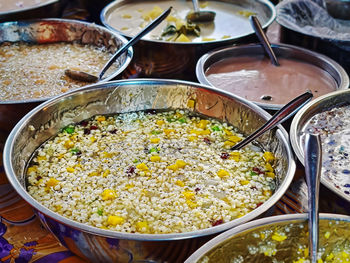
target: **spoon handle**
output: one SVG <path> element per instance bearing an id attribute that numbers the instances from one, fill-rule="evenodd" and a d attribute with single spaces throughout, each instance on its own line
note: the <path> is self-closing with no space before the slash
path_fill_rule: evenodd
<path id="1" fill-rule="evenodd" d="M 250 21 L 251 24 L 257 36 L 262 44 L 264 48 L 264 49 L 270 58 L 271 62 L 276 66 L 278 66 L 280 65 L 274 52 L 271 47 L 271 45 L 265 33 L 264 32 L 260 23 L 256 16 L 253 15 L 249 17 Z"/>
<path id="2" fill-rule="evenodd" d="M 193 5 L 194 9 L 194 12 L 199 12 L 199 7 L 198 0 L 192 0 Z"/>
<path id="3" fill-rule="evenodd" d="M 99 79 L 101 80 L 103 76 L 108 69 L 120 55 L 126 51 L 127 49 L 138 41 L 145 35 L 148 33 L 163 21 L 170 13 L 172 9 L 172 7 L 170 7 L 149 24 L 140 32 L 135 36 L 132 39 L 119 49 L 117 51 L 110 59 L 106 64 L 101 71 L 99 75 Z"/>
<path id="4" fill-rule="evenodd" d="M 321 148 L 321 144 L 319 135 L 310 134 L 306 134 L 305 141 L 305 169 L 306 179 L 308 187 L 308 211 L 309 239 L 309 252 L 311 260 L 311 263 L 316 263 L 317 261 L 318 242 L 319 216 L 319 200 L 320 180 L 322 153 Z"/>
<path id="5" fill-rule="evenodd" d="M 278 111 L 262 126 L 247 137 L 232 147 L 231 150 L 238 150 L 246 145 L 262 134 L 278 125 L 279 124 L 283 122 L 295 114 L 301 107 L 312 99 L 313 95 L 310 91 L 308 91 L 303 94 L 297 97 L 288 103 L 284 106 Z"/>

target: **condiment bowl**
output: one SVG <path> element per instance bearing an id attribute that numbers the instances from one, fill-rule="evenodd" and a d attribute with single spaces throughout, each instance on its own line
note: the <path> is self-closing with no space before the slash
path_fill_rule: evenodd
<path id="1" fill-rule="evenodd" d="M 100 47 L 104 47 L 112 52 L 119 48 L 127 42 L 126 38 L 117 33 L 111 31 L 103 27 L 90 23 L 72 20 L 58 19 L 41 19 L 37 20 L 19 21 L 0 23 L 0 43 L 15 43 L 24 42 L 36 45 L 48 43 L 56 43 L 61 42 L 74 43 L 89 44 Z M 40 103 L 48 99 L 48 97 L 42 97 L 38 98 L 33 98 L 18 100 L 12 100 L 0 101 L 0 129 L 8 133 L 18 120 L 26 113 Z M 121 74 L 131 61 L 133 54 L 133 49 L 129 48 L 127 52 L 120 57 L 117 62 L 117 70 L 102 80 L 107 81 L 117 77 Z"/>
<path id="2" fill-rule="evenodd" d="M 289 214 L 279 216 L 267 217 L 249 222 L 229 230 L 221 234 L 208 242 L 199 249 L 186 260 L 185 263 L 200 262 L 286 262 L 303 262 L 308 260 L 308 219 L 307 214 Z M 328 255 L 336 261 L 333 262 L 342 262 L 336 260 L 344 256 L 349 255 L 348 239 L 349 235 L 350 218 L 349 216 L 333 214 L 320 214 L 320 230 L 319 251 L 318 255 L 324 260 Z"/>
<path id="3" fill-rule="evenodd" d="M 235 80 L 246 78 L 248 84 L 255 79 L 251 77 L 253 73 L 255 74 L 259 69 L 254 70 L 253 66 L 248 65 L 253 68 L 245 71 L 252 74 L 246 74 L 244 69 L 237 71 L 235 76 L 226 74 L 231 77 L 225 77 L 225 84 L 219 84 L 211 83 L 207 76 L 207 72 L 215 63 L 223 61 L 238 61 L 243 57 L 257 58 L 257 66 L 264 56 L 264 50 L 260 44 L 250 44 L 248 45 L 241 45 L 237 46 L 220 48 L 212 51 L 204 55 L 198 60 L 196 68 L 196 74 L 200 83 L 213 86 L 220 89 L 219 85 L 226 85 L 228 91 L 231 86 L 235 87 L 237 91 L 236 95 L 245 97 L 250 96 L 244 88 L 240 89 L 235 86 Z M 333 85 L 330 91 L 347 89 L 349 85 L 349 77 L 343 68 L 337 63 L 331 59 L 323 55 L 295 46 L 283 44 L 272 44 L 272 47 L 279 59 L 285 59 L 288 61 L 298 61 L 298 63 L 307 64 L 320 70 L 320 74 L 324 73 Z M 273 96 L 279 93 L 284 94 L 283 98 L 287 100 L 287 98 L 291 99 L 296 96 L 302 94 L 305 90 L 299 93 L 292 95 L 292 90 L 298 87 L 292 86 L 288 87 L 283 85 L 279 87 L 278 93 L 272 91 L 268 90 L 269 86 L 261 86 L 257 85 L 256 89 L 262 90 L 273 97 L 271 101 L 265 100 L 261 98 L 252 101 L 267 110 L 278 110 L 284 105 L 274 101 Z M 283 65 L 276 67 L 271 64 L 271 72 L 278 71 Z M 320 96 L 312 90 L 315 97 Z M 314 77 L 319 79 L 319 74 Z M 216 81 L 221 81 L 218 77 Z M 282 77 L 276 77 L 282 80 Z"/>
<path id="4" fill-rule="evenodd" d="M 127 262 L 132 260 L 136 262 L 182 262 L 196 249 L 212 236 L 264 214 L 280 199 L 289 186 L 293 178 L 295 170 L 295 164 L 286 132 L 282 126 L 266 133 L 258 139 L 258 143 L 262 146 L 264 151 L 272 151 L 276 158 L 275 169 L 275 191 L 268 200 L 245 215 L 228 222 L 205 229 L 188 232 L 164 234 L 146 234 L 118 232 L 94 227 L 68 219 L 48 209 L 29 195 L 26 189 L 25 169 L 34 151 L 44 142 L 70 123 L 76 123 L 97 114 L 107 114 L 148 110 L 185 109 L 230 123 L 246 134 L 250 133 L 271 117 L 269 114 L 254 104 L 234 95 L 203 85 L 196 83 L 172 80 L 152 79 L 139 79 L 115 81 L 91 85 L 61 95 L 43 103 L 31 111 L 18 122 L 7 139 L 3 154 L 5 171 L 9 181 L 22 198 L 34 208 L 45 227 L 51 231 L 60 241 L 64 245 L 82 258 L 95 262 Z M 195 104 L 188 104 L 190 99 Z"/>

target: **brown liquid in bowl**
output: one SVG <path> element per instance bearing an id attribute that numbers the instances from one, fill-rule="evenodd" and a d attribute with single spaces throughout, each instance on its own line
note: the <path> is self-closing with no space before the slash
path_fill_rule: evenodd
<path id="1" fill-rule="evenodd" d="M 250 57 L 246 56 L 244 57 L 229 58 L 217 62 L 210 66 L 206 72 L 206 77 L 211 84 L 217 88 L 227 91 L 255 102 L 274 104 L 284 104 L 291 100 L 295 97 L 309 90 L 317 97 L 336 90 L 338 84 L 329 73 L 314 65 L 291 59 L 279 58 L 280 66 L 278 67 L 272 65 L 269 59 L 263 56 L 258 56 Z"/>

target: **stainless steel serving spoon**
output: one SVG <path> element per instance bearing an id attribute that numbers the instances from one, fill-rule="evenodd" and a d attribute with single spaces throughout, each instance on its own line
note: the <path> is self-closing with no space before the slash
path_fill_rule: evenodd
<path id="1" fill-rule="evenodd" d="M 266 53 L 267 53 L 270 58 L 272 64 L 276 66 L 278 66 L 280 65 L 277 58 L 265 33 L 257 17 L 253 15 L 249 17 L 251 25 L 253 28 L 259 40 L 262 44 Z"/>
<path id="2" fill-rule="evenodd" d="M 263 125 L 243 140 L 238 143 L 231 148 L 231 150 L 238 150 L 240 149 L 261 135 L 267 131 L 273 128 L 279 124 L 280 124 L 292 116 L 303 106 L 312 99 L 313 95 L 311 92 L 312 91 L 308 91 L 303 94 L 295 98 L 284 106 L 278 111 Z"/>
<path id="3" fill-rule="evenodd" d="M 140 32 L 135 36 L 132 39 L 119 49 L 117 51 L 104 66 L 100 72 L 98 77 L 85 72 L 72 70 L 68 69 L 64 72 L 67 76 L 75 80 L 89 82 L 95 82 L 101 80 L 103 76 L 108 69 L 115 61 L 118 57 L 126 51 L 129 47 L 133 45 L 141 39 L 141 38 L 152 30 L 164 20 L 170 13 L 172 9 L 172 7 L 170 7 L 165 11 L 148 25 Z"/>
<path id="4" fill-rule="evenodd" d="M 195 12 L 190 12 L 186 17 L 187 21 L 195 23 L 198 22 L 210 22 L 214 21 L 216 14 L 215 12 L 211 11 L 201 11 L 199 8 L 198 0 L 192 0 L 194 11 Z"/>
<path id="5" fill-rule="evenodd" d="M 309 252 L 311 263 L 317 263 L 317 258 L 319 234 L 319 198 L 320 182 L 320 178 L 322 163 L 322 156 L 321 143 L 319 135 L 311 134 L 307 133 L 305 137 L 304 151 L 305 155 L 304 159 L 305 161 L 305 169 L 306 179 L 308 187 L 308 214 L 309 236 Z"/>

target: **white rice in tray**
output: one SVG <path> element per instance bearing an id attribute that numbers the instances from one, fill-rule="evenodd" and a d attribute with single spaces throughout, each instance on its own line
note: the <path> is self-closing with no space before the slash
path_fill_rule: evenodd
<path id="1" fill-rule="evenodd" d="M 70 219 L 96 227 L 130 233 L 178 233 L 204 229 L 227 222 L 247 214 L 269 199 L 275 189 L 274 157 L 272 153 L 260 151 L 255 147 L 246 147 L 238 151 L 230 151 L 232 146 L 242 139 L 242 135 L 238 133 L 234 127 L 211 118 L 204 118 L 182 110 L 161 112 L 141 112 L 125 113 L 112 116 L 96 116 L 91 119 L 63 128 L 59 134 L 42 145 L 35 154 L 27 170 L 28 192 L 37 200 L 48 208 Z"/>

